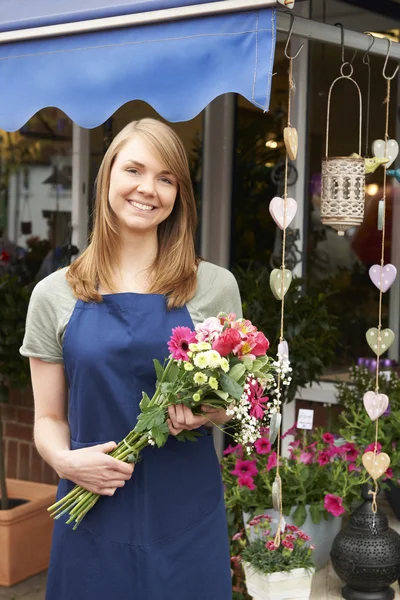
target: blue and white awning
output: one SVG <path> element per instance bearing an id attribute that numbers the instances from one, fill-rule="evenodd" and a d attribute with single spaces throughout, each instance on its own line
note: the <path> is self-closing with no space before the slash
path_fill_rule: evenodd
<path id="1" fill-rule="evenodd" d="M 274 8 L 177 20 L 49 37 L 42 37 L 38 27 L 64 25 L 81 21 L 135 14 L 162 9 L 170 9 L 198 4 L 195 0 L 120 0 L 115 4 L 105 0 L 2 0 L 0 19 L 0 128 L 10 131 L 20 129 L 40 108 L 57 106 L 81 127 L 90 128 L 100 125 L 125 103 L 137 99 L 146 101 L 164 118 L 172 122 L 190 120 L 216 97 L 227 92 L 236 92 L 264 110 L 268 110 L 276 34 Z M 30 29 L 38 34 L 33 39 L 1 43 L 2 33 Z"/>

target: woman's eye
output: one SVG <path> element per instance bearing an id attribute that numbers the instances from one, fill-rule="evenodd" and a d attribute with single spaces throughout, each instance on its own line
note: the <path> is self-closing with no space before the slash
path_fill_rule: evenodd
<path id="1" fill-rule="evenodd" d="M 140 172 L 137 169 L 133 168 L 129 168 L 128 171 L 130 173 L 137 174 Z"/>
<path id="2" fill-rule="evenodd" d="M 172 185 L 172 181 L 164 177 L 160 179 L 162 180 L 161 181 L 168 184 Z"/>

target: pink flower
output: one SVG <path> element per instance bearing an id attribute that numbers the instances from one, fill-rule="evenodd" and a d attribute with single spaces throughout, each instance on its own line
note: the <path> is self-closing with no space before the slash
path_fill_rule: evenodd
<path id="1" fill-rule="evenodd" d="M 331 454 L 327 451 L 321 451 L 318 455 L 317 460 L 320 466 L 323 466 L 329 463 L 331 458 Z"/>
<path id="2" fill-rule="evenodd" d="M 293 542 L 296 540 L 296 536 L 295 536 L 292 534 L 287 534 L 285 537 L 286 540 Z"/>
<path id="3" fill-rule="evenodd" d="M 298 440 L 289 443 L 289 448 L 291 448 L 291 450 L 295 450 L 301 446 L 301 442 Z"/>
<path id="4" fill-rule="evenodd" d="M 261 356 L 266 354 L 269 348 L 270 344 L 269 340 L 265 336 L 262 332 L 257 332 L 248 336 L 246 341 L 250 344 L 251 348 L 251 354 L 255 356 Z"/>
<path id="5" fill-rule="evenodd" d="M 257 332 L 257 328 L 252 324 L 250 320 L 242 319 L 234 322 L 232 322 L 231 327 L 234 329 L 238 330 L 242 339 L 247 339 L 250 333 L 251 334 L 256 334 Z"/>
<path id="6" fill-rule="evenodd" d="M 365 448 L 365 452 L 370 452 L 368 451 L 374 452 L 375 444 L 375 442 Z M 376 449 L 377 453 L 380 453 L 381 449 L 382 451 L 382 446 L 380 442 L 377 442 Z"/>
<path id="7" fill-rule="evenodd" d="M 393 478 L 393 472 L 392 468 L 388 468 L 385 474 L 385 479 L 389 479 Z"/>
<path id="8" fill-rule="evenodd" d="M 360 468 L 357 467 L 354 463 L 350 463 L 348 466 L 348 471 L 351 472 L 360 472 Z"/>
<path id="9" fill-rule="evenodd" d="M 237 532 L 234 536 L 233 534 L 232 541 L 236 541 L 242 538 L 243 536 L 243 530 L 239 532 Z"/>
<path id="10" fill-rule="evenodd" d="M 269 540 L 265 545 L 266 548 L 270 551 L 275 551 L 276 549 L 275 545 L 273 540 Z"/>
<path id="11" fill-rule="evenodd" d="M 346 511 L 342 505 L 344 500 L 340 497 L 332 494 L 326 494 L 324 500 L 324 508 L 330 513 L 335 516 L 339 516 Z"/>
<path id="12" fill-rule="evenodd" d="M 286 525 L 286 530 L 293 532 L 298 532 L 299 530 L 297 526 L 293 525 Z"/>
<path id="13" fill-rule="evenodd" d="M 262 397 L 263 392 L 263 388 L 255 379 L 251 381 L 247 380 L 248 389 L 247 390 L 247 398 L 251 405 L 250 416 L 260 420 L 264 417 L 264 413 L 266 409 L 264 405 L 268 402 L 269 398 L 267 397 Z"/>
<path id="14" fill-rule="evenodd" d="M 267 468 L 268 473 L 269 471 L 277 466 L 277 455 L 275 451 L 272 453 L 271 453 L 268 459 Z"/>
<path id="15" fill-rule="evenodd" d="M 230 328 L 222 332 L 219 336 L 213 343 L 212 347 L 223 357 L 228 356 L 241 342 L 240 333 L 235 329 Z"/>
<path id="16" fill-rule="evenodd" d="M 239 487 L 246 487 L 252 491 L 256 489 L 253 478 L 250 474 L 246 473 L 241 475 L 240 475 L 238 479 L 238 483 Z"/>
<path id="17" fill-rule="evenodd" d="M 300 454 L 299 461 L 302 463 L 307 465 L 312 463 L 313 461 L 313 455 L 314 454 L 303 451 Z"/>
<path id="18" fill-rule="evenodd" d="M 223 326 L 226 323 L 233 323 L 236 319 L 236 314 L 232 313 L 226 314 L 227 313 L 223 313 L 219 318 L 220 321 Z"/>
<path id="19" fill-rule="evenodd" d="M 203 323 L 196 325 L 196 338 L 199 343 L 203 341 L 208 342 L 213 342 L 217 338 L 219 333 L 223 330 L 223 326 L 218 318 L 214 317 L 211 317 L 206 319 Z"/>
<path id="20" fill-rule="evenodd" d="M 356 461 L 358 457 L 359 453 L 359 451 L 354 444 L 350 442 L 346 442 L 346 443 L 339 447 L 340 453 L 344 455 L 346 461 L 352 463 Z"/>
<path id="21" fill-rule="evenodd" d="M 322 435 L 322 439 L 324 442 L 325 443 L 330 445 L 334 443 L 334 436 L 330 433 L 327 432 Z"/>
<path id="22" fill-rule="evenodd" d="M 187 353 L 189 349 L 189 344 L 197 342 L 196 341 L 195 333 L 187 327 L 177 326 L 172 331 L 172 335 L 168 344 L 168 348 L 174 359 L 179 360 L 190 361 Z"/>
<path id="23" fill-rule="evenodd" d="M 253 476 L 257 475 L 258 471 L 256 464 L 256 460 L 244 460 L 238 459 L 235 465 L 235 469 L 230 473 L 240 477 L 244 475 L 248 475 Z"/>
<path id="24" fill-rule="evenodd" d="M 288 436 L 292 436 L 296 435 L 297 431 L 297 424 L 295 424 L 281 436 L 281 439 L 285 439 Z"/>
<path id="25" fill-rule="evenodd" d="M 304 541 L 308 541 L 312 538 L 302 531 L 298 531 L 297 533 L 297 537 L 302 540 Z"/>
<path id="26" fill-rule="evenodd" d="M 261 455 L 269 454 L 271 450 L 272 446 L 270 441 L 263 437 L 256 440 L 256 441 L 254 445 L 255 447 L 256 452 Z"/>
<path id="27" fill-rule="evenodd" d="M 223 455 L 225 456 L 231 454 L 236 454 L 240 456 L 242 456 L 243 450 L 243 448 L 241 444 L 238 444 L 234 446 L 230 445 L 223 451 Z"/>
<path id="28" fill-rule="evenodd" d="M 286 539 L 285 539 L 281 541 L 282 545 L 283 546 L 291 550 L 295 549 L 294 548 L 294 544 Z"/>

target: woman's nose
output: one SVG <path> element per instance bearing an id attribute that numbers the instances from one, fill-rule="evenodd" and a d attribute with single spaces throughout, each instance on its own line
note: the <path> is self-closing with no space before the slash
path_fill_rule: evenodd
<path id="1" fill-rule="evenodd" d="M 153 177 L 150 176 L 150 175 L 142 177 L 138 186 L 138 191 L 144 194 L 150 195 L 154 195 L 155 191 L 155 187 Z"/>

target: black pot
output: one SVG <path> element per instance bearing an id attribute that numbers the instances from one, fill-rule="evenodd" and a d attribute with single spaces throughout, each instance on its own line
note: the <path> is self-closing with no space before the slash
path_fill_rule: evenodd
<path id="1" fill-rule="evenodd" d="M 394 598 L 394 592 L 390 585 L 400 578 L 400 535 L 390 528 L 385 514 L 379 510 L 375 515 L 372 510 L 372 495 L 368 492 L 373 489 L 368 483 L 362 487 L 362 495 L 364 502 L 350 517 L 349 525 L 337 535 L 333 543 L 331 554 L 332 565 L 340 578 L 348 584 L 342 590 L 342 596 L 347 600 L 390 600 Z"/>
<path id="2" fill-rule="evenodd" d="M 391 488 L 385 490 L 385 494 L 389 504 L 393 512 L 398 520 L 400 520 L 400 487 L 396 485 L 388 479 L 384 482 Z"/>
<path id="3" fill-rule="evenodd" d="M 32 233 L 32 222 L 30 221 L 26 222 L 21 222 L 21 233 L 24 235 L 28 235 Z"/>

